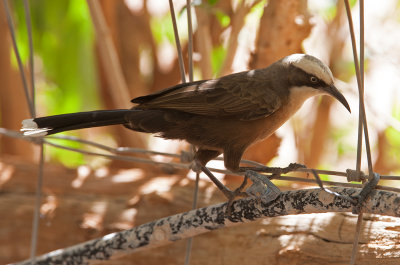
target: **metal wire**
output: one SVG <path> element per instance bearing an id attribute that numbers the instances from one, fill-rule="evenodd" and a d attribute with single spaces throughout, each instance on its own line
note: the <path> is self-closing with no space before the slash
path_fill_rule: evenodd
<path id="1" fill-rule="evenodd" d="M 193 32 L 192 25 L 191 6 L 191 2 L 192 1 L 188 0 L 186 2 L 187 15 L 188 27 L 188 58 L 189 78 L 189 82 L 193 82 Z"/>
<path id="2" fill-rule="evenodd" d="M 4 7 L 5 7 L 9 30 L 11 35 L 14 52 L 16 57 L 25 95 L 25 98 L 32 118 L 36 117 L 35 102 L 35 89 L 34 68 L 33 43 L 32 28 L 29 4 L 27 0 L 23 0 L 23 6 L 28 37 L 29 55 L 30 80 L 31 84 L 31 95 L 29 95 L 29 88 L 18 47 L 16 42 L 15 29 L 10 10 L 7 0 L 3 0 Z M 39 223 L 40 219 L 40 209 L 42 193 L 42 189 L 44 165 L 44 148 L 43 143 L 40 143 L 40 153 L 37 184 L 35 198 L 34 215 L 32 221 L 31 249 L 30 254 L 31 259 L 34 259 L 36 255 Z"/>
<path id="3" fill-rule="evenodd" d="M 190 167 L 189 162 L 165 162 L 155 161 L 151 159 L 130 156 L 135 153 L 140 154 L 142 153 L 159 155 L 176 158 L 181 158 L 182 155 L 173 153 L 149 151 L 149 150 L 137 148 L 119 147 L 114 148 L 89 141 L 70 136 L 50 136 L 43 139 L 44 144 L 49 145 L 53 147 L 75 152 L 81 153 L 86 155 L 101 156 L 109 159 L 143 163 L 165 166 L 170 166 L 179 169 L 189 169 Z M 63 145 L 54 143 L 54 139 L 77 141 L 83 143 L 97 147 L 105 151 L 111 154 L 82 150 L 84 149 L 67 147 Z M 320 174 L 331 176 L 343 177 L 347 177 L 348 173 L 342 171 L 326 170 L 306 168 L 300 168 L 293 170 L 293 172 L 310 173 L 314 171 Z M 0 134 L 10 137 L 22 139 L 31 142 L 39 144 L 42 140 L 41 138 L 24 137 L 21 133 L 15 131 L 0 127 Z M 284 177 L 285 173 L 282 176 L 273 178 L 277 180 L 294 181 L 299 181 L 307 183 L 315 183 L 315 180 L 295 177 Z M 346 187 L 361 187 L 361 184 L 344 183 L 340 182 L 323 181 L 324 184 L 329 185 L 336 185 Z M 242 173 L 234 172 L 224 169 L 220 169 L 209 167 L 210 171 L 218 173 L 240 176 L 242 176 Z M 377 185 L 378 189 L 396 192 L 400 192 L 399 188 Z M 381 180 L 400 180 L 400 176 L 390 175 L 382 175 Z M 253 164 L 256 166 L 265 166 L 256 162 L 248 160 L 242 160 L 241 163 L 249 164 Z M 213 160 L 219 161 L 223 158 L 217 158 Z M 127 151 L 120 152 L 117 150 L 125 150 Z"/>
<path id="4" fill-rule="evenodd" d="M 40 209 L 42 196 L 43 182 L 44 160 L 44 149 L 45 149 L 43 144 L 40 144 L 40 155 L 38 172 L 38 176 L 36 190 L 35 199 L 34 216 L 32 221 L 32 225 L 31 246 L 30 257 L 31 259 L 35 259 L 37 250 L 38 232 L 39 228 L 40 216 Z"/>
<path id="5" fill-rule="evenodd" d="M 28 35 L 29 55 L 29 64 L 30 74 L 31 92 L 31 96 L 30 100 L 32 105 L 34 106 L 32 110 L 33 112 L 33 117 L 36 117 L 35 98 L 36 98 L 35 94 L 35 76 L 34 59 L 34 55 L 33 53 L 34 49 L 33 45 L 32 28 L 32 27 L 29 2 L 28 0 L 23 0 L 25 19 Z"/>
<path id="6" fill-rule="evenodd" d="M 367 160 L 368 164 L 368 168 L 370 180 L 372 180 L 373 176 L 373 170 L 369 137 L 367 121 L 364 102 L 364 1 L 360 0 L 359 4 L 360 20 L 360 65 L 358 62 L 357 50 L 354 31 L 350 6 L 349 1 L 345 0 L 346 11 L 348 20 L 351 39 L 352 44 L 353 56 L 355 64 L 357 81 L 359 93 L 359 105 L 358 138 L 357 154 L 356 169 L 358 173 L 360 171 L 361 161 L 362 137 L 362 131 L 364 131 L 364 139 L 366 147 Z M 361 231 L 362 221 L 362 217 L 363 215 L 362 210 L 360 210 L 357 221 L 355 237 L 354 236 L 352 254 L 351 256 L 350 265 L 354 265 L 356 260 L 358 249 L 359 236 Z"/>
<path id="7" fill-rule="evenodd" d="M 191 1 L 187 0 L 186 3 L 187 14 L 188 34 L 188 58 L 189 78 L 189 82 L 193 82 L 194 79 L 193 74 L 193 34 L 192 26 L 191 5 Z M 200 172 L 196 172 L 195 188 L 193 196 L 192 209 L 198 208 L 197 207 L 198 198 L 199 184 L 200 176 Z M 190 259 L 193 242 L 193 237 L 192 237 L 188 239 L 186 247 L 186 251 L 184 263 L 186 265 L 190 264 Z M 193 150 L 194 148 L 195 147 L 190 148 Z M 178 34 L 175 35 L 178 36 Z"/>
<path id="8" fill-rule="evenodd" d="M 176 44 L 178 60 L 181 77 L 182 83 L 186 83 L 186 76 L 184 63 L 183 58 L 183 54 L 180 42 L 177 25 L 175 12 L 174 9 L 174 5 L 172 0 L 169 0 L 170 11 L 173 28 L 174 32 L 175 44 Z"/>
<path id="9" fill-rule="evenodd" d="M 353 24 L 350 5 L 348 0 L 344 0 L 345 2 L 346 11 L 348 19 L 351 40 L 353 53 L 353 59 L 354 59 L 356 75 L 359 93 L 359 103 L 360 109 L 359 124 L 362 123 L 362 125 L 359 125 L 358 142 L 358 149 L 361 153 L 361 139 L 360 141 L 361 135 L 360 130 L 364 132 L 364 141 L 365 139 L 367 157 L 369 174 L 372 179 L 373 172 L 372 161 L 370 147 L 367 122 L 364 103 L 364 95 L 363 80 L 361 80 L 361 73 L 360 66 L 357 53 L 357 49 Z M 357 168 L 361 167 L 360 166 L 361 160 L 361 155 L 357 151 Z M 364 46 L 364 42 L 359 45 Z M 360 23 L 363 25 L 363 21 Z M 361 29 L 363 29 L 362 25 Z"/>
<path id="10" fill-rule="evenodd" d="M 15 33 L 15 29 L 9 6 L 7 0 L 3 0 L 4 7 L 5 7 L 7 22 L 11 36 L 14 53 L 16 57 L 20 74 L 22 82 L 23 82 L 23 87 L 25 95 L 26 102 L 28 106 L 31 117 L 35 116 L 35 109 L 30 97 L 29 92 L 27 80 L 23 69 L 23 65 L 22 61 L 17 45 Z"/>

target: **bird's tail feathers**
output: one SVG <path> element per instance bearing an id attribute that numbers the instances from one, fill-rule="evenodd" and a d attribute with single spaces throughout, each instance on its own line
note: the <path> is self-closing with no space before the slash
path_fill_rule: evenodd
<path id="1" fill-rule="evenodd" d="M 122 124 L 126 124 L 126 114 L 137 111 L 136 110 L 124 109 L 119 109 L 115 110 L 104 110 L 84 112 L 43 117 L 31 119 L 22 120 L 22 128 L 21 130 L 25 136 L 38 137 L 57 133 L 65 131 L 94 127 Z"/>

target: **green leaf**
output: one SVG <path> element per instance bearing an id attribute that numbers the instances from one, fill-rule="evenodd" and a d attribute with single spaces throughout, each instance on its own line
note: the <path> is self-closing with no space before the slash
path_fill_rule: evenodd
<path id="1" fill-rule="evenodd" d="M 231 21 L 229 16 L 223 12 L 219 10 L 214 11 L 215 15 L 219 22 L 222 27 L 226 27 L 229 26 L 230 22 Z"/>
<path id="2" fill-rule="evenodd" d="M 220 72 L 222 66 L 226 55 L 226 49 L 221 45 L 213 47 L 213 49 L 211 55 L 212 56 L 211 61 L 212 66 L 213 74 L 216 75 Z"/>
<path id="3" fill-rule="evenodd" d="M 40 1 L 30 1 L 30 6 L 36 71 L 40 73 L 36 83 L 37 93 L 37 102 L 40 107 L 39 111 L 42 115 L 68 113 L 99 108 L 99 100 L 98 96 L 94 49 L 94 34 L 90 14 L 85 1 L 77 0 L 44 0 Z M 28 44 L 22 0 L 13 1 L 14 6 L 19 49 L 22 53 L 24 61 L 28 53 Z M 50 148 L 49 154 L 55 159 L 61 161 L 65 164 L 71 166 L 83 163 L 83 155 Z M 73 144 L 72 147 L 79 147 L 79 144 Z"/>

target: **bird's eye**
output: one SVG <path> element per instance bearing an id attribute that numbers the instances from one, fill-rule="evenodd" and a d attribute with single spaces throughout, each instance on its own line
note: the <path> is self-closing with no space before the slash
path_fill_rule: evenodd
<path id="1" fill-rule="evenodd" d="M 318 81 L 318 80 L 315 76 L 311 76 L 310 81 L 313 83 L 317 83 Z"/>

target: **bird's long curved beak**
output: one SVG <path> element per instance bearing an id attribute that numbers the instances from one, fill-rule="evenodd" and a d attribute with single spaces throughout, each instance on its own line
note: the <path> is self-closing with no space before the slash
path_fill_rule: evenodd
<path id="1" fill-rule="evenodd" d="M 351 113 L 351 110 L 349 105 L 346 99 L 334 85 L 333 84 L 331 85 L 323 88 L 324 92 L 325 91 L 330 95 L 337 99 L 338 101 L 342 103 L 347 110 Z"/>

